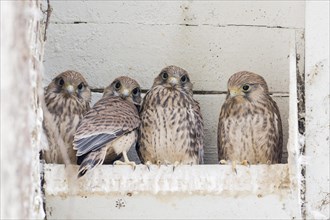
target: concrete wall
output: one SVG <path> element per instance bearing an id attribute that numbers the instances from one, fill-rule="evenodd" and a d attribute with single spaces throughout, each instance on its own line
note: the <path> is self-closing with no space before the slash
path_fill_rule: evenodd
<path id="1" fill-rule="evenodd" d="M 301 173 L 302 156 L 300 152 L 304 135 L 299 133 L 298 114 L 297 73 L 304 74 L 304 54 L 305 2 L 252 1 L 248 2 L 198 1 L 153 2 L 137 1 L 112 1 L 107 2 L 75 1 L 62 2 L 52 1 L 53 12 L 49 29 L 44 61 L 45 67 L 45 85 L 57 74 L 68 69 L 74 69 L 83 73 L 93 88 L 104 88 L 118 75 L 126 75 L 136 78 L 144 89 L 149 89 L 155 77 L 164 66 L 173 64 L 185 68 L 190 74 L 194 84 L 195 96 L 200 103 L 205 122 L 206 143 L 205 156 L 206 164 L 217 164 L 216 141 L 216 132 L 219 110 L 224 100 L 227 81 L 231 74 L 241 70 L 249 70 L 264 76 L 280 108 L 284 129 L 284 157 L 283 162 L 288 164 L 265 166 L 238 167 L 238 174 L 234 175 L 229 166 L 208 165 L 202 166 L 180 166 L 173 174 L 172 167 L 153 167 L 149 173 L 144 165 L 139 165 L 134 172 L 127 167 L 103 166 L 79 180 L 66 176 L 64 172 L 75 170 L 76 166 L 66 168 L 61 165 L 45 165 L 45 186 L 47 219 L 66 218 L 172 218 L 269 218 L 292 219 L 304 217 L 305 207 L 303 177 Z M 93 93 L 93 103 L 100 97 L 101 93 Z"/>
<path id="2" fill-rule="evenodd" d="M 183 67 L 190 73 L 194 88 L 199 94 L 202 90 L 203 94 L 194 96 L 200 103 L 205 122 L 206 143 L 205 156 L 205 162 L 209 164 L 217 163 L 216 137 L 217 124 L 220 108 L 225 98 L 225 94 L 212 94 L 213 92 L 222 93 L 226 92 L 226 84 L 229 76 L 238 71 L 245 70 L 252 71 L 264 76 L 268 83 L 271 91 L 280 108 L 284 129 L 284 153 L 283 162 L 287 162 L 288 118 L 289 73 L 290 67 L 290 61 L 289 56 L 291 44 L 290 39 L 291 35 L 303 31 L 304 25 L 304 2 L 204 2 L 200 1 L 154 2 L 114 1 L 108 2 L 74 1 L 62 2 L 52 1 L 53 10 L 44 60 L 45 68 L 45 85 L 49 82 L 55 75 L 67 69 L 74 69 L 83 73 L 92 87 L 99 88 L 105 87 L 116 77 L 120 75 L 128 75 L 137 79 L 144 89 L 150 89 L 154 78 L 164 66 L 173 64 Z M 93 101 L 97 100 L 99 96 L 95 95 Z"/>
<path id="3" fill-rule="evenodd" d="M 305 76 L 306 102 L 306 189 L 306 210 L 307 218 L 324 219 L 329 219 L 330 215 L 330 164 L 329 160 L 330 156 L 330 115 L 329 108 L 330 104 L 329 55 L 329 1 L 324 2 L 306 2 L 306 9 L 306 72 Z"/>
<path id="4" fill-rule="evenodd" d="M 40 1 L 1 1 L 1 219 L 40 219 L 44 217 L 43 201 L 45 205 L 48 219 L 69 218 L 102 218 L 106 219 L 133 218 L 207 218 L 214 219 L 225 218 L 330 219 L 329 164 L 329 103 L 329 2 L 206 2 L 181 1 L 177 2 L 93 2 L 87 1 L 51 2 L 54 8 L 51 25 L 48 34 L 46 53 L 43 58 L 43 27 Z M 144 89 L 150 88 L 152 80 L 161 68 L 170 64 L 180 65 L 191 73 L 197 95 L 196 99 L 200 101 L 206 124 L 206 163 L 216 163 L 215 148 L 215 134 L 218 111 L 223 101 L 227 78 L 234 72 L 245 69 L 257 72 L 266 78 L 275 99 L 279 104 L 283 120 L 287 145 L 288 163 L 275 165 L 238 166 L 236 175 L 229 166 L 208 165 L 194 166 L 179 166 L 174 173 L 170 166 L 152 166 L 150 171 L 140 164 L 134 172 L 128 167 L 102 166 L 80 180 L 66 176 L 66 171 L 76 171 L 77 166 L 50 165 L 40 166 L 39 157 L 42 114 L 41 105 L 41 76 L 45 85 L 58 73 L 67 69 L 73 69 L 83 72 L 93 88 L 103 88 L 116 76 L 126 74 L 138 79 Z M 40 181 L 44 167 L 44 183 L 41 189 Z M 94 93 L 93 103 L 99 98 L 100 94 Z M 41 63 L 42 59 L 45 64 L 45 76 Z M 46 194 L 43 199 L 41 190 Z"/>

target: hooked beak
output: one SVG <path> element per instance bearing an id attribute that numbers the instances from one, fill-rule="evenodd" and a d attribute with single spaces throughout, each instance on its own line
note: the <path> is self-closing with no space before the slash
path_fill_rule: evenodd
<path id="1" fill-rule="evenodd" d="M 129 95 L 129 90 L 128 89 L 124 89 L 122 92 L 122 96 L 124 97 L 128 97 Z"/>
<path id="2" fill-rule="evenodd" d="M 67 84 L 65 88 L 66 88 L 66 91 L 70 94 L 72 94 L 74 92 L 74 88 L 71 84 Z"/>
<path id="3" fill-rule="evenodd" d="M 234 97 L 241 94 L 240 88 L 230 88 L 229 91 L 231 97 Z"/>
<path id="4" fill-rule="evenodd" d="M 177 78 L 174 77 L 170 77 L 168 81 L 172 86 L 174 86 L 178 84 L 178 82 Z"/>

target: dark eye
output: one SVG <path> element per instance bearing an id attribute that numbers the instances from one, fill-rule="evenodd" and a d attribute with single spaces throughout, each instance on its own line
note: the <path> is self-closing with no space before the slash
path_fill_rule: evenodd
<path id="1" fill-rule="evenodd" d="M 65 82 L 64 82 L 63 78 L 61 78 L 58 80 L 58 84 L 61 86 L 63 86 Z"/>
<path id="2" fill-rule="evenodd" d="M 115 84 L 115 89 L 118 89 L 116 90 L 120 89 L 121 85 L 121 84 L 118 80 Z"/>
<path id="3" fill-rule="evenodd" d="M 132 90 L 132 94 L 135 96 L 139 95 L 140 94 L 140 90 L 137 86 L 137 88 L 135 88 Z"/>
<path id="4" fill-rule="evenodd" d="M 185 75 L 184 74 L 181 78 L 181 82 L 184 83 L 186 83 L 187 82 L 189 78 Z"/>
<path id="5" fill-rule="evenodd" d="M 79 89 L 77 90 L 82 90 L 84 86 L 84 84 L 82 83 L 80 83 L 77 88 Z"/>
<path id="6" fill-rule="evenodd" d="M 162 79 L 165 80 L 168 78 L 168 73 L 164 71 L 165 72 L 162 72 L 161 76 L 162 74 Z"/>
<path id="7" fill-rule="evenodd" d="M 250 88 L 250 86 L 248 85 L 243 85 L 242 90 L 243 88 L 243 92 L 247 92 Z"/>

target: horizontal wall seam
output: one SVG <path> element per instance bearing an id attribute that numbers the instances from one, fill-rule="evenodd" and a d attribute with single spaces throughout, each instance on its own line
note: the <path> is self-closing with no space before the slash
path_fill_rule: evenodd
<path id="1" fill-rule="evenodd" d="M 205 90 L 194 90 L 193 93 L 199 95 L 216 95 L 227 94 L 227 91 L 223 91 Z M 274 91 L 275 92 L 270 92 L 270 95 L 276 97 L 289 97 L 289 93 L 288 92 L 284 92 Z M 99 93 L 103 93 L 104 89 L 105 88 L 93 88 L 92 86 L 91 90 L 92 92 Z M 142 94 L 143 93 L 145 93 L 149 90 L 147 89 L 141 89 Z"/>
<path id="2" fill-rule="evenodd" d="M 134 25 L 138 25 L 159 26 L 185 26 L 198 27 L 202 26 L 221 27 L 247 27 L 260 28 L 281 29 L 303 30 L 305 29 L 303 28 L 285 26 L 267 25 L 259 25 L 239 24 L 228 24 L 224 25 L 218 24 L 204 24 L 184 23 L 147 23 L 139 22 L 135 23 L 127 22 L 105 22 L 85 21 L 84 21 L 62 22 L 54 21 L 56 22 L 51 22 L 52 24 L 67 25 L 84 24 L 109 25 L 113 24 Z"/>

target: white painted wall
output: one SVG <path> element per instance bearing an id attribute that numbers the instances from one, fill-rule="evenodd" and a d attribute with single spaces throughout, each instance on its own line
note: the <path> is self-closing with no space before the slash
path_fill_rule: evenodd
<path id="1" fill-rule="evenodd" d="M 60 165 L 45 165 L 45 188 L 48 219 L 63 218 L 175 218 L 275 218 L 286 219 L 301 218 L 301 187 L 299 143 L 297 116 L 296 71 L 304 72 L 304 49 L 305 1 L 242 1 L 238 2 L 210 1 L 174 1 L 160 2 L 130 1 L 68 1 L 64 2 L 52 1 L 53 12 L 48 32 L 48 39 L 45 51 L 45 85 L 57 74 L 67 69 L 74 69 L 83 73 L 93 88 L 104 88 L 118 75 L 128 75 L 137 79 L 144 89 L 149 89 L 155 77 L 164 66 L 172 64 L 185 68 L 191 75 L 195 90 L 225 92 L 227 81 L 231 74 L 241 70 L 250 70 L 264 76 L 280 108 L 284 127 L 285 153 L 289 132 L 290 136 L 288 149 L 289 157 L 288 164 L 265 166 L 239 167 L 237 175 L 233 174 L 228 166 L 209 165 L 193 166 L 182 166 L 173 173 L 171 167 L 154 167 L 149 173 L 143 165 L 139 165 L 134 172 L 127 167 L 102 166 L 86 177 L 78 181 L 65 175 L 66 171 L 73 172 L 77 166 L 65 168 Z M 205 122 L 206 143 L 205 158 L 206 163 L 216 163 L 216 132 L 219 110 L 226 95 L 203 94 L 194 96 L 200 102 Z M 125 207 L 115 207 L 119 201 L 124 201 Z M 101 94 L 93 94 L 93 103 L 99 98 Z M 300 57 L 298 65 L 296 57 Z"/>
<path id="2" fill-rule="evenodd" d="M 43 219 L 45 214 L 43 208 L 43 199 L 41 191 L 41 168 L 39 158 L 41 126 L 42 120 L 42 114 L 38 93 L 41 88 L 41 75 L 42 65 L 41 58 L 43 51 L 43 46 L 40 33 L 41 29 L 39 22 L 42 17 L 41 11 L 39 10 L 40 2 L 34 0 L 32 1 L 1 1 L 1 116 L 1 211 L 0 213 L 1 219 Z"/>
<path id="3" fill-rule="evenodd" d="M 102 88 L 106 86 L 116 77 L 120 75 L 128 75 L 137 79 L 144 89 L 149 89 L 155 77 L 163 67 L 173 64 L 183 67 L 190 73 L 195 90 L 225 92 L 228 78 L 237 71 L 246 70 L 252 71 L 264 76 L 268 83 L 271 91 L 275 93 L 275 99 L 278 103 L 281 113 L 284 129 L 284 155 L 283 162 L 287 161 L 286 145 L 288 137 L 288 101 L 290 61 L 289 57 L 291 44 L 290 37 L 293 33 L 304 29 L 304 2 L 206 2 L 195 1 L 145 2 L 124 1 L 116 2 L 66 1 L 68 2 L 52 1 L 53 11 L 48 33 L 48 40 L 45 50 L 45 86 L 57 74 L 67 69 L 74 69 L 83 73 L 92 87 Z M 224 95 L 196 95 L 196 99 L 200 102 L 205 122 L 206 145 L 204 162 L 213 164 L 217 162 L 216 135 L 217 124 L 220 107 L 225 99 Z M 94 95 L 94 101 L 100 96 Z"/>
<path id="4" fill-rule="evenodd" d="M 313 2 L 311 1 L 306 3 L 306 30 L 305 34 L 306 38 L 306 76 L 305 80 L 306 98 L 306 183 L 307 218 L 330 219 L 330 166 L 329 162 L 330 154 L 330 118 L 329 114 L 330 98 L 329 59 L 329 1 L 319 2 Z"/>
<path id="5" fill-rule="evenodd" d="M 329 2 L 207 2 L 128 2 L 53 1 L 53 20 L 49 31 L 45 61 L 46 72 L 44 84 L 59 72 L 71 68 L 83 72 L 94 87 L 103 87 L 119 74 L 127 74 L 137 78 L 144 88 L 149 88 L 153 78 L 164 65 L 174 64 L 187 68 L 195 82 L 195 89 L 205 91 L 211 90 L 224 91 L 227 78 L 234 72 L 243 69 L 254 70 L 266 78 L 284 116 L 285 128 L 289 134 L 288 164 L 275 165 L 239 166 L 237 175 L 233 174 L 229 166 L 208 165 L 194 166 L 179 166 L 174 173 L 171 167 L 154 167 L 149 171 L 140 164 L 134 172 L 128 167 L 102 166 L 79 181 L 66 175 L 66 171 L 76 171 L 77 166 L 45 165 L 45 199 L 48 219 L 63 218 L 195 218 L 232 218 L 329 219 L 329 103 Z M 1 218 L 43 218 L 43 212 L 40 182 L 40 167 L 38 153 L 40 148 L 41 112 L 39 99 L 41 68 L 40 60 L 43 56 L 42 27 L 38 22 L 41 17 L 39 1 L 1 1 Z M 224 95 L 195 95 L 201 103 L 206 123 L 207 148 L 206 157 L 208 163 L 215 163 L 215 133 L 218 109 L 224 100 Z M 296 72 L 304 73 L 306 67 L 306 138 L 298 133 L 297 113 Z M 306 144 L 306 155 L 300 155 L 299 149 Z M 301 165 L 306 166 L 306 174 L 301 176 Z M 75 24 L 75 20 L 86 23 Z M 94 94 L 95 101 L 100 94 Z M 301 184 L 305 180 L 307 185 Z"/>
<path id="6" fill-rule="evenodd" d="M 247 167 L 239 165 L 236 176 L 230 166 L 208 165 L 193 166 L 185 165 L 180 166 L 173 172 L 172 166 L 163 166 L 159 168 L 154 164 L 149 171 L 146 166 L 138 165 L 134 172 L 129 166 L 114 167 L 110 165 L 101 166 L 96 172 L 87 174 L 85 178 L 78 180 L 66 177 L 64 165 L 49 165 L 45 165 L 45 176 L 46 182 L 45 189 L 47 202 L 46 207 L 49 219 L 69 218 L 86 219 L 93 218 L 106 219 L 226 219 L 241 218 L 245 219 L 268 218 L 289 219 L 299 217 L 299 211 L 298 198 L 290 187 L 291 183 L 287 165 L 281 164 L 269 166 L 261 165 Z M 77 165 L 73 170 L 77 172 Z M 120 207 L 117 203 L 125 205 Z"/>

